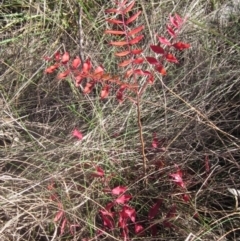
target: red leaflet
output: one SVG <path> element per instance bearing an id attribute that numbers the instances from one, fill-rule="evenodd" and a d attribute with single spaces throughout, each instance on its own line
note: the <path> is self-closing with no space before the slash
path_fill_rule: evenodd
<path id="1" fill-rule="evenodd" d="M 176 205 L 173 205 L 170 209 L 166 216 L 166 218 L 163 223 L 164 228 L 165 227 L 169 227 L 169 228 L 173 226 L 170 222 L 171 220 L 172 219 L 176 217 Z"/>
<path id="2" fill-rule="evenodd" d="M 189 202 L 190 198 L 191 197 L 187 194 L 183 194 L 183 199 L 185 202 Z"/>
<path id="3" fill-rule="evenodd" d="M 102 214 L 101 216 L 102 216 L 103 221 L 103 225 L 108 228 L 110 229 L 114 228 L 114 224 L 113 220 L 109 217 Z"/>
<path id="4" fill-rule="evenodd" d="M 158 64 L 155 66 L 155 70 L 159 72 L 160 74 L 165 75 L 166 75 L 166 71 L 164 67 L 160 64 Z"/>
<path id="5" fill-rule="evenodd" d="M 67 70 L 62 73 L 60 73 L 57 77 L 58 81 L 59 80 L 63 79 L 69 75 L 70 71 L 68 68 Z"/>
<path id="6" fill-rule="evenodd" d="M 160 200 L 156 200 L 158 201 L 153 205 L 149 211 L 148 216 L 149 219 L 153 219 L 158 213 L 160 207 L 163 201 L 161 200 L 163 199 L 158 199 Z"/>
<path id="7" fill-rule="evenodd" d="M 159 64 L 159 63 L 156 58 L 152 57 L 146 57 L 146 58 L 149 63 L 154 65 Z"/>
<path id="8" fill-rule="evenodd" d="M 168 46 L 171 46 L 172 45 L 169 40 L 168 40 L 164 37 L 162 37 L 158 36 L 159 42 Z"/>
<path id="9" fill-rule="evenodd" d="M 151 85 L 153 82 L 154 78 L 152 74 L 153 73 L 151 73 L 148 71 L 144 71 L 140 69 L 137 69 L 133 72 L 136 74 L 142 76 L 148 76 L 148 80 L 147 80 Z M 148 58 L 147 56 L 146 58 Z"/>
<path id="10" fill-rule="evenodd" d="M 121 57 L 128 55 L 128 54 L 132 52 L 128 51 L 122 51 L 124 52 L 119 52 L 115 53 L 116 56 Z"/>
<path id="11" fill-rule="evenodd" d="M 53 73 L 58 67 L 59 69 L 59 64 L 57 64 L 59 63 L 55 64 L 49 67 L 45 70 L 45 73 Z"/>
<path id="12" fill-rule="evenodd" d="M 174 17 L 173 18 L 170 14 L 169 18 L 172 25 L 177 28 L 179 27 L 177 19 Z"/>
<path id="13" fill-rule="evenodd" d="M 91 69 L 92 65 L 91 64 L 90 58 L 89 60 L 89 57 L 83 65 L 83 67 L 82 72 L 86 74 L 88 74 Z"/>
<path id="14" fill-rule="evenodd" d="M 73 235 L 74 236 L 76 232 L 76 228 L 79 228 L 81 226 L 77 224 L 71 224 L 70 227 L 70 231 L 71 235 Z M 83 241 L 83 240 L 82 239 L 82 241 Z"/>
<path id="15" fill-rule="evenodd" d="M 52 59 L 48 56 L 44 56 L 43 59 L 47 62 L 51 60 Z"/>
<path id="16" fill-rule="evenodd" d="M 125 35 L 125 32 L 124 31 L 110 30 L 105 30 L 105 34 L 109 34 L 120 35 Z"/>
<path id="17" fill-rule="evenodd" d="M 208 155 L 205 155 L 205 171 L 207 175 L 210 171 L 210 168 L 209 159 Z"/>
<path id="18" fill-rule="evenodd" d="M 61 56 L 59 51 L 55 53 L 54 57 L 56 62 L 60 61 L 61 57 Z"/>
<path id="19" fill-rule="evenodd" d="M 78 76 L 75 76 L 75 84 L 77 88 L 78 86 L 79 88 L 80 84 L 84 78 L 83 77 L 80 73 Z"/>
<path id="20" fill-rule="evenodd" d="M 190 44 L 185 43 L 181 42 L 178 42 L 172 45 L 172 46 L 179 50 L 181 50 L 185 49 L 190 48 Z"/>
<path id="21" fill-rule="evenodd" d="M 125 23 L 127 25 L 137 19 L 137 18 L 141 13 L 141 11 L 138 11 L 138 12 L 128 19 Z"/>
<path id="22" fill-rule="evenodd" d="M 132 197 L 132 196 L 128 194 L 124 194 L 120 196 L 114 201 L 119 204 L 124 204 L 129 201 Z"/>
<path id="23" fill-rule="evenodd" d="M 127 190 L 127 187 L 121 186 L 119 186 L 113 189 L 112 190 L 112 194 L 115 195 L 119 195 L 123 193 Z"/>
<path id="24" fill-rule="evenodd" d="M 142 232 L 144 228 L 143 227 L 142 225 L 136 224 L 135 225 L 135 234 L 138 234 Z"/>
<path id="25" fill-rule="evenodd" d="M 119 103 L 122 103 L 124 99 L 123 98 L 123 91 L 118 90 L 116 94 L 116 97 Z"/>
<path id="26" fill-rule="evenodd" d="M 186 17 L 183 19 L 177 14 L 175 14 L 174 19 L 175 17 L 175 22 L 177 22 L 178 27 L 176 28 L 180 29 L 183 23 L 185 22 L 187 18 Z"/>
<path id="27" fill-rule="evenodd" d="M 169 53 L 165 55 L 165 57 L 168 62 L 178 63 L 178 61 L 174 55 Z"/>
<path id="28" fill-rule="evenodd" d="M 132 59 L 129 59 L 122 62 L 123 63 L 118 64 L 118 66 L 123 67 L 127 66 L 128 65 L 132 62 Z"/>
<path id="29" fill-rule="evenodd" d="M 167 30 L 170 35 L 175 38 L 176 38 L 176 34 L 173 29 L 170 25 L 167 25 Z"/>
<path id="30" fill-rule="evenodd" d="M 70 57 L 68 52 L 65 52 L 62 57 L 61 62 L 62 60 L 62 64 L 65 64 L 69 61 Z"/>
<path id="31" fill-rule="evenodd" d="M 120 213 L 120 216 L 124 219 L 128 219 L 128 218 L 134 223 L 135 223 L 136 217 L 136 213 L 135 209 L 130 207 L 130 206 L 125 205 Z"/>
<path id="32" fill-rule="evenodd" d="M 135 50 L 131 50 L 131 53 L 135 55 L 142 53 L 143 50 L 141 49 L 133 49 Z"/>
<path id="33" fill-rule="evenodd" d="M 106 98 L 109 94 L 110 85 L 109 87 L 109 85 L 105 85 L 102 89 L 101 92 L 101 96 L 100 94 L 101 99 L 102 99 Z"/>
<path id="34" fill-rule="evenodd" d="M 131 77 L 134 71 L 132 69 L 128 70 L 125 74 L 124 77 L 127 78 Z"/>
<path id="35" fill-rule="evenodd" d="M 77 69 L 79 66 L 81 62 L 81 61 L 79 57 L 76 57 L 72 62 L 72 67 L 73 69 Z"/>
<path id="36" fill-rule="evenodd" d="M 91 174 L 93 175 L 91 176 L 96 177 L 103 177 L 104 176 L 104 172 L 102 168 L 98 166 L 96 168 L 96 172 Z"/>
<path id="37" fill-rule="evenodd" d="M 73 136 L 80 140 L 82 140 L 83 136 L 83 135 L 79 130 L 75 129 L 74 130 L 72 134 Z"/>
<path id="38" fill-rule="evenodd" d="M 123 46 L 128 44 L 128 42 L 126 41 L 119 41 L 115 42 L 117 41 L 113 41 L 109 43 L 114 46 Z"/>
<path id="39" fill-rule="evenodd" d="M 101 76 L 104 72 L 104 70 L 102 66 L 98 66 L 94 71 L 94 75 L 100 74 Z"/>
<path id="40" fill-rule="evenodd" d="M 182 178 L 182 172 L 179 168 L 176 173 L 171 174 L 168 176 L 172 177 L 174 182 L 179 186 L 185 189 L 186 187 L 184 182 Z"/>
<path id="41" fill-rule="evenodd" d="M 89 94 L 92 90 L 94 87 L 96 83 L 95 81 L 89 81 L 86 85 L 83 91 L 85 95 L 86 94 Z"/>
<path id="42" fill-rule="evenodd" d="M 55 216 L 54 221 L 55 222 L 56 222 L 60 220 L 64 213 L 63 209 L 62 211 L 61 209 L 60 212 L 59 210 Z"/>
<path id="43" fill-rule="evenodd" d="M 164 49 L 162 47 L 155 45 L 150 45 L 150 47 L 155 53 L 160 54 L 164 54 Z"/>
<path id="44" fill-rule="evenodd" d="M 107 13 L 119 13 L 119 10 L 117 9 L 108 9 L 104 11 Z"/>
<path id="45" fill-rule="evenodd" d="M 150 229 L 151 230 L 151 234 L 152 236 L 156 236 L 157 234 L 157 230 L 158 232 L 157 227 L 157 225 L 155 224 L 153 224 Z"/>
<path id="46" fill-rule="evenodd" d="M 65 217 L 61 225 L 60 234 L 61 235 L 64 233 L 67 222 L 67 220 Z"/>
<path id="47" fill-rule="evenodd" d="M 106 21 L 110 23 L 117 24 L 123 24 L 123 21 L 115 19 L 107 19 Z"/>
<path id="48" fill-rule="evenodd" d="M 140 26 L 134 29 L 129 32 L 128 31 L 128 36 L 130 36 L 138 33 L 145 28 L 144 27 L 143 25 L 141 26 Z"/>
<path id="49" fill-rule="evenodd" d="M 134 1 L 130 4 L 128 4 L 130 5 L 121 12 L 124 14 L 125 14 L 130 11 L 131 11 L 134 5 L 135 5 L 135 1 Z"/>
<path id="50" fill-rule="evenodd" d="M 157 148 L 159 145 L 159 141 L 156 135 L 156 133 L 153 133 L 152 147 L 155 148 Z"/>
<path id="51" fill-rule="evenodd" d="M 134 65 L 135 64 L 142 64 L 144 62 L 144 58 L 140 57 L 133 60 Z"/>
<path id="52" fill-rule="evenodd" d="M 144 37 L 144 35 L 140 35 L 138 36 L 133 39 L 129 41 L 129 44 L 134 45 L 132 44 L 136 44 L 141 41 Z"/>

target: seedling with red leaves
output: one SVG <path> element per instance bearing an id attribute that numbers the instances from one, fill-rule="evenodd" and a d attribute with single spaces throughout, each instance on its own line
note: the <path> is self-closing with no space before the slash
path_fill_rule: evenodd
<path id="1" fill-rule="evenodd" d="M 99 65 L 94 69 L 90 60 L 88 57 L 82 64 L 79 56 L 72 60 L 68 52 L 61 54 L 58 51 L 54 56 L 53 62 L 44 72 L 48 74 L 54 73 L 56 70 L 61 69 L 61 71 L 57 76 L 58 81 L 68 78 L 72 80 L 77 88 L 80 86 L 84 94 L 90 94 L 96 85 L 101 85 L 102 87 L 100 94 L 101 99 L 107 98 L 113 89 L 119 104 L 127 99 L 136 104 L 137 110 L 137 121 L 139 132 L 143 162 L 144 176 L 147 177 L 147 160 L 145 152 L 145 142 L 143 137 L 143 133 L 141 119 L 141 109 L 140 105 L 141 99 L 148 86 L 154 84 L 155 77 L 159 74 L 163 76 L 167 75 L 166 64 L 171 63 L 178 64 L 179 62 L 174 53 L 176 51 L 182 51 L 189 48 L 190 44 L 184 42 L 178 41 L 179 34 L 187 18 L 182 18 L 177 14 L 170 16 L 166 28 L 168 36 L 165 36 L 156 34 L 157 44 L 153 44 L 148 46 L 155 55 L 145 57 L 144 50 L 141 43 L 144 38 L 144 24 L 134 26 L 134 24 L 140 16 L 142 12 L 136 8 L 136 1 L 126 0 L 116 2 L 115 8 L 105 10 L 108 16 L 106 20 L 110 27 L 104 33 L 115 37 L 109 44 L 118 50 L 114 54 L 119 60 L 119 68 L 124 69 L 123 75 L 112 75 L 106 72 L 103 66 Z M 128 240 L 129 232 L 128 226 L 131 221 L 135 226 L 135 234 L 143 232 L 143 227 L 135 222 L 136 214 L 136 210 L 128 205 L 132 197 L 127 192 L 127 188 L 119 186 L 111 190 L 114 197 L 113 201 L 107 204 L 105 208 L 100 211 L 104 227 L 111 230 L 116 227 L 115 220 L 118 219 L 118 226 L 121 230 L 124 240 Z M 176 173 L 170 174 L 170 178 L 186 192 L 186 187 L 182 177 L 182 172 L 179 168 Z M 150 209 L 148 217 L 150 221 L 155 217 L 163 201 L 158 200 L 154 206 Z M 170 219 L 174 217 L 176 213 L 176 208 L 174 205 L 167 215 L 165 222 L 165 226 L 171 227 Z M 104 178 L 104 172 L 100 167 L 96 167 L 96 171 L 92 176 L 98 178 Z M 152 141 L 152 148 L 158 151 L 160 143 L 155 134 Z M 83 137 L 81 132 L 76 129 L 73 132 L 73 136 L 80 140 Z M 186 193 L 183 197 L 185 201 L 189 200 Z M 152 230 L 152 235 L 155 231 L 153 225 Z M 160 150 L 165 152 L 165 149 Z M 117 211 L 112 210 L 117 208 Z"/>

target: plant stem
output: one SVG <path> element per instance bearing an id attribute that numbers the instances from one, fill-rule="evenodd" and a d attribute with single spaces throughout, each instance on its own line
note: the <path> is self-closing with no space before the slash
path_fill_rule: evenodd
<path id="1" fill-rule="evenodd" d="M 141 145 L 141 152 L 143 161 L 144 177 L 145 177 L 144 179 L 144 183 L 146 186 L 148 182 L 147 177 L 147 158 L 145 152 L 145 145 L 143 135 L 142 125 L 141 118 L 140 101 L 140 95 L 138 91 L 137 96 L 137 110 L 138 126 L 140 139 Z"/>

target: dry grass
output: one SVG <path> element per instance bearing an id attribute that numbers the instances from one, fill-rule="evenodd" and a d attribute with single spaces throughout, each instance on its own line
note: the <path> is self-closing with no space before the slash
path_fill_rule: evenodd
<path id="1" fill-rule="evenodd" d="M 154 41 L 154 33 L 163 31 L 168 14 L 175 11 L 182 15 L 188 15 L 189 19 L 183 31 L 182 39 L 191 44 L 192 48 L 178 57 L 182 62 L 177 66 L 169 66 L 167 77 L 158 76 L 154 85 L 145 92 L 142 101 L 142 120 L 144 135 L 147 147 L 151 146 L 152 135 L 155 131 L 160 139 L 165 138 L 164 146 L 167 151 L 158 153 L 148 153 L 149 166 L 148 173 L 150 182 L 147 188 L 143 187 L 141 180 L 143 174 L 135 107 L 130 101 L 118 106 L 114 96 L 110 96 L 108 100 L 99 101 L 98 92 L 85 96 L 68 81 L 57 81 L 55 77 L 43 74 L 46 65 L 42 58 L 47 55 L 51 55 L 57 50 L 67 49 L 73 55 L 78 54 L 78 14 L 74 0 L 64 1 L 47 1 L 35 2 L 26 0 L 19 3 L 15 1 L 4 1 L 0 7 L 1 22 L 0 39 L 0 174 L 0 239 L 4 241 L 31 240 L 47 241 L 54 240 L 95 240 L 96 231 L 102 229 L 98 210 L 109 201 L 109 196 L 103 192 L 103 183 L 90 175 L 97 165 L 102 167 L 108 175 L 114 174 L 110 186 L 126 185 L 133 196 L 131 203 L 136 209 L 138 220 L 146 221 L 149 208 L 153 205 L 155 198 L 162 198 L 164 203 L 156 220 L 159 232 L 157 237 L 152 237 L 147 231 L 144 237 L 133 237 L 133 240 L 236 240 L 240 239 L 239 224 L 239 213 L 236 200 L 227 188 L 239 189 L 240 161 L 239 137 L 240 129 L 240 83 L 239 8 L 235 7 L 231 15 L 225 16 L 222 11 L 229 1 L 177 1 L 173 2 L 165 1 L 138 1 L 144 13 L 138 21 L 146 25 L 145 49 Z M 82 20 L 82 34 L 84 38 L 84 57 L 90 56 L 95 66 L 102 64 L 109 72 L 118 73 L 112 49 L 107 45 L 109 37 L 102 34 L 106 26 L 104 9 L 111 7 L 111 1 L 79 1 L 83 9 Z M 79 224 L 73 236 L 68 232 L 60 237 L 58 223 L 53 221 L 59 206 L 50 198 L 54 193 L 60 198 L 70 224 Z M 181 191 L 169 181 L 169 173 L 174 172 L 176 163 L 184 172 L 191 203 L 184 203 L 181 198 Z M 175 221 L 178 230 L 165 229 L 162 225 L 163 219 L 173 203 L 177 205 L 178 216 Z M 97 240 L 122 240 L 117 229 Z M 85 135 L 81 142 L 76 141 L 70 134 L 76 126 Z M 207 154 L 211 167 L 209 175 L 205 174 L 204 159 Z M 165 164 L 159 170 L 154 167 L 155 160 L 161 160 Z M 199 215 L 198 219 L 193 217 L 196 211 Z M 54 190 L 48 187 L 55 183 Z M 117 138 L 113 137 L 115 133 L 120 133 Z"/>

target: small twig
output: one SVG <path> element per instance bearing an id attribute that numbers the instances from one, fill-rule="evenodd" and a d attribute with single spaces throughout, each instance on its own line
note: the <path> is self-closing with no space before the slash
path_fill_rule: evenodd
<path id="1" fill-rule="evenodd" d="M 80 3 L 78 5 L 78 13 L 79 21 L 78 19 L 79 35 L 79 56 L 81 61 L 80 65 L 80 69 L 82 69 L 83 65 L 83 61 L 82 52 L 83 52 L 82 45 L 82 20 L 81 22 L 82 18 L 82 9 Z"/>

